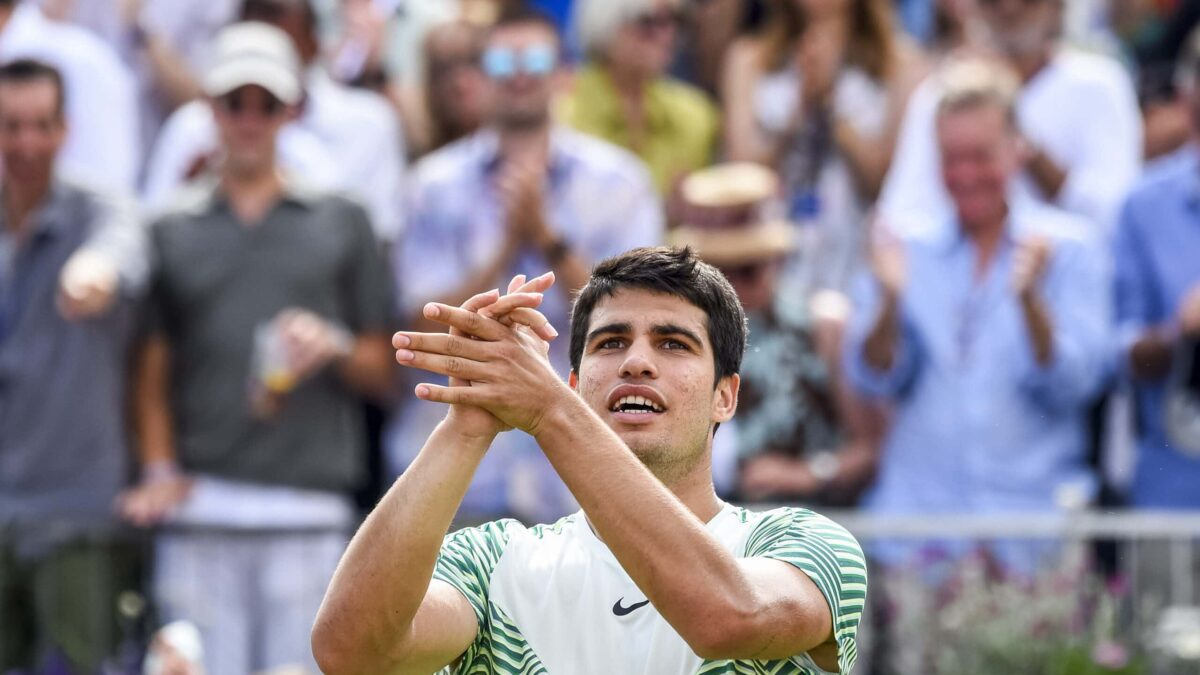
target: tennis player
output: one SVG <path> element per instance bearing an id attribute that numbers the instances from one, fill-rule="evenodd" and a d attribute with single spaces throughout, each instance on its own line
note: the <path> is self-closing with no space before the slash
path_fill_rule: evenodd
<path id="1" fill-rule="evenodd" d="M 337 569 L 314 628 L 313 645 L 318 662 L 329 675 L 403 673 L 603 675 L 682 675 L 728 673 L 849 673 L 855 661 L 857 630 L 867 589 L 862 549 L 843 528 L 808 510 L 793 507 L 755 513 L 721 502 L 710 478 L 713 433 L 734 415 L 747 332 L 742 308 L 726 278 L 687 249 L 644 248 L 599 263 L 574 304 L 570 340 L 571 372 L 565 384 L 546 361 L 546 341 L 556 333 L 535 310 L 553 278 L 515 279 L 508 295 L 478 295 L 459 308 L 433 303 L 423 308 L 425 317 L 449 326 L 449 334 L 398 332 L 392 341 L 401 365 L 451 377 L 450 386 L 417 385 L 419 398 L 451 404 L 449 414 L 356 534 Z M 527 527 L 511 519 L 445 534 L 476 468 L 496 435 L 512 428 L 532 435 L 583 509 L 552 524 Z"/>

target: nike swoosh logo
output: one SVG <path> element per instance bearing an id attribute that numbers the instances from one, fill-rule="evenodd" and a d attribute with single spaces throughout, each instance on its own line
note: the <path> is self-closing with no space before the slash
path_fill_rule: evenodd
<path id="1" fill-rule="evenodd" d="M 617 616 L 624 616 L 650 603 L 648 599 L 641 602 L 635 603 L 627 607 L 622 607 L 623 596 L 614 605 L 612 609 L 613 613 Z"/>

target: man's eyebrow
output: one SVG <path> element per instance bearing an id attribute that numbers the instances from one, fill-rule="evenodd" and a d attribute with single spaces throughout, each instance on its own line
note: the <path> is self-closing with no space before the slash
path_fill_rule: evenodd
<path id="1" fill-rule="evenodd" d="M 598 336 L 605 334 L 628 334 L 632 332 L 632 324 L 625 322 L 614 322 L 596 328 L 590 331 L 587 336 L 586 342 L 590 342 Z"/>
<path id="2" fill-rule="evenodd" d="M 699 335 L 690 329 L 674 324 L 657 324 L 652 327 L 651 331 L 656 335 L 663 336 L 678 335 L 686 338 L 698 345 L 704 344 Z"/>

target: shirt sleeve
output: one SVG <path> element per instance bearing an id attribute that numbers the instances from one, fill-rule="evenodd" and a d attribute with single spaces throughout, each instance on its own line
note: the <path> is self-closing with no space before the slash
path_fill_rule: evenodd
<path id="1" fill-rule="evenodd" d="M 404 236 L 393 249 L 394 272 L 396 276 L 396 287 L 400 292 L 399 305 L 403 317 L 415 316 L 424 303 L 440 299 L 463 283 L 475 271 L 467 254 L 468 245 L 463 239 L 469 235 L 460 218 L 452 215 L 452 210 L 442 205 L 443 200 L 452 198 L 442 193 L 454 193 L 453 186 L 444 190 L 437 182 L 425 180 L 419 165 L 412 173 L 413 179 L 406 188 L 404 202 L 405 223 L 403 227 Z"/>
<path id="2" fill-rule="evenodd" d="M 124 190 L 133 190 L 138 177 L 141 157 L 139 113 L 136 78 L 108 45 L 89 34 L 73 27 L 57 29 L 54 38 L 60 40 L 64 49 L 70 49 L 72 62 L 64 74 L 67 85 L 66 107 L 69 123 L 69 136 L 62 159 L 69 168 L 80 171 L 93 184 Z"/>
<path id="3" fill-rule="evenodd" d="M 594 233 L 602 234 L 598 247 L 589 246 L 592 263 L 624 253 L 635 248 L 660 245 L 664 238 L 664 216 L 663 205 L 649 173 L 642 165 L 630 165 L 628 173 L 623 176 L 624 190 L 618 186 L 606 196 L 613 210 L 606 211 L 606 219 Z"/>
<path id="4" fill-rule="evenodd" d="M 1081 138 L 1072 145 L 1083 153 L 1069 165 L 1067 177 L 1058 197 L 1059 205 L 1066 210 L 1085 216 L 1102 227 L 1106 236 L 1111 235 L 1122 200 L 1140 171 L 1143 142 L 1141 116 L 1132 86 L 1127 75 L 1114 65 L 1105 80 L 1078 94 L 1083 100 L 1076 100 L 1077 110 L 1087 112 L 1076 116 L 1073 124 L 1081 125 Z"/>
<path id="5" fill-rule="evenodd" d="M 514 519 L 505 519 L 487 523 L 478 527 L 466 528 L 447 535 L 444 540 L 433 573 L 433 579 L 445 582 L 460 592 L 470 604 L 481 627 L 487 623 L 490 585 L 490 578 L 508 543 L 513 535 L 524 530 L 524 526 Z"/>
<path id="6" fill-rule="evenodd" d="M 1117 228 L 1113 252 L 1115 265 L 1115 318 L 1117 325 L 1117 347 L 1120 365 L 1128 364 L 1129 350 L 1148 328 L 1167 319 L 1169 310 L 1161 302 L 1162 295 L 1157 285 L 1141 233 L 1141 217 L 1143 212 L 1136 197 L 1123 207 Z"/>
<path id="7" fill-rule="evenodd" d="M 1098 246 L 1071 241 L 1056 248 L 1041 292 L 1050 314 L 1053 333 L 1053 360 L 1047 367 L 1037 364 L 1032 343 L 1026 332 L 1023 348 L 1018 352 L 1020 363 L 1016 364 L 1025 374 L 1022 385 L 1036 400 L 1053 411 L 1082 405 L 1096 395 L 1110 374 L 1112 353 L 1110 296 L 1100 290 L 1111 288 L 1108 258 L 1108 252 Z"/>
<path id="8" fill-rule="evenodd" d="M 866 340 L 878 317 L 881 299 L 874 278 L 868 273 L 862 273 L 854 284 L 854 312 L 844 349 L 843 360 L 846 366 L 847 376 L 854 389 L 868 397 L 887 399 L 896 399 L 905 395 L 918 376 L 923 360 L 920 340 L 915 327 L 910 320 L 901 300 L 900 318 L 901 324 L 896 356 L 891 369 L 884 371 L 877 370 L 867 363 L 864 354 Z"/>
<path id="9" fill-rule="evenodd" d="M 133 199 L 115 194 L 97 194 L 92 205 L 94 212 L 89 235 L 84 245 L 84 249 L 101 253 L 115 264 L 119 274 L 121 294 L 127 298 L 135 299 L 141 296 L 147 286 L 150 270 L 150 253 L 146 230 L 139 218 Z"/>
<path id="10" fill-rule="evenodd" d="M 216 133 L 211 113 L 204 102 L 192 101 L 175 110 L 164 123 L 149 155 L 141 197 L 144 204 L 156 211 L 168 206 L 170 198 L 188 179 L 190 172 L 216 149 Z"/>
<path id="11" fill-rule="evenodd" d="M 915 90 L 907 106 L 900 128 L 892 163 L 882 186 L 878 206 L 881 217 L 894 229 L 901 232 L 919 232 L 933 230 L 951 220 L 953 212 L 941 178 L 935 131 L 935 120 L 938 91 L 936 82 L 930 76 Z"/>
<path id="12" fill-rule="evenodd" d="M 841 526 L 826 518 L 808 510 L 787 507 L 771 511 L 756 525 L 747 542 L 746 556 L 780 560 L 796 567 L 812 580 L 825 598 L 831 611 L 834 636 L 838 646 L 839 672 L 851 673 L 857 657 L 857 633 L 865 603 L 867 588 L 867 572 L 864 554 L 856 539 Z"/>
<path id="13" fill-rule="evenodd" d="M 394 324 L 394 307 L 390 273 L 385 256 L 375 237 L 368 215 L 361 206 L 347 200 L 347 207 L 350 212 L 345 221 L 352 231 L 354 239 L 353 254 L 348 258 L 344 289 L 346 301 L 348 327 L 356 334 L 389 332 Z"/>

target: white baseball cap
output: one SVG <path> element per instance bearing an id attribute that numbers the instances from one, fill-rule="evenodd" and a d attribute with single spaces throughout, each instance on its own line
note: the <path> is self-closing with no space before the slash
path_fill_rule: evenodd
<path id="1" fill-rule="evenodd" d="M 261 86 L 285 104 L 292 105 L 298 102 L 301 96 L 300 59 L 289 36 L 279 28 L 262 22 L 241 22 L 225 27 L 216 35 L 211 65 L 202 81 L 205 94 L 214 97 L 222 96 L 242 86 L 253 85 Z"/>

